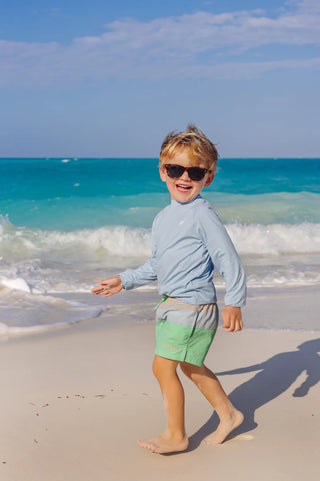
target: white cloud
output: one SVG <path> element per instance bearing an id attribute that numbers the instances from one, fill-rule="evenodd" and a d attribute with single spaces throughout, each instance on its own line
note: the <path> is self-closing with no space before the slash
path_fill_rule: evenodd
<path id="1" fill-rule="evenodd" d="M 182 75 L 194 77 L 200 75 L 205 76 L 232 77 L 260 75 L 269 70 L 289 68 L 319 68 L 319 58 L 289 60 L 285 58 L 280 62 L 248 62 L 248 54 L 245 60 L 240 55 L 245 52 L 249 53 L 254 48 L 259 54 L 259 47 L 273 44 L 319 46 L 320 34 L 320 8 L 317 0 L 306 0 L 298 2 L 287 2 L 291 9 L 283 10 L 275 19 L 262 10 L 240 11 L 215 15 L 202 11 L 191 15 L 155 19 L 149 22 L 142 22 L 132 19 L 127 19 L 106 24 L 107 32 L 100 36 L 76 38 L 71 45 L 66 46 L 55 42 L 47 43 L 31 43 L 0 41 L 0 85 L 46 85 L 56 83 L 65 85 L 83 81 L 88 77 L 98 82 L 113 76 L 130 77 L 161 78 Z M 203 54 L 211 59 L 203 61 Z"/>
<path id="2" fill-rule="evenodd" d="M 194 67 L 193 76 L 196 77 L 208 77 L 237 79 L 246 78 L 252 78 L 261 76 L 263 73 L 278 70 L 286 70 L 288 71 L 304 69 L 320 70 L 320 55 L 319 57 L 310 59 L 300 60 L 289 60 L 257 62 L 231 62 L 227 64 L 222 64 L 214 66 L 210 66 Z"/>
<path id="3" fill-rule="evenodd" d="M 301 1 L 295 2 L 298 3 L 298 7 L 300 11 L 304 11 L 308 13 L 320 13 L 320 5 L 319 0 L 303 0 Z"/>

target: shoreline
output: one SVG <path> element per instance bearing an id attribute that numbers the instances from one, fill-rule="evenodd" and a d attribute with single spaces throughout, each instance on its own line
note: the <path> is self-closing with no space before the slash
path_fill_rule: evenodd
<path id="1" fill-rule="evenodd" d="M 305 286 L 261 288 L 248 289 L 247 305 L 243 309 L 244 327 L 248 329 L 260 330 L 320 332 L 319 318 L 317 314 L 320 310 L 320 284 L 319 285 Z M 43 324 L 26 327 L 12 327 L 6 330 L 5 324 L 0 324 L 0 343 L 13 338 L 44 334 L 61 330 L 72 329 L 79 324 L 91 324 L 95 319 L 104 318 L 107 322 L 107 327 L 124 327 L 138 323 L 154 322 L 154 307 L 158 304 L 160 297 L 156 289 L 138 289 L 130 291 L 123 291 L 118 295 L 107 298 L 103 298 L 86 293 L 62 293 L 52 294 L 50 298 L 76 305 L 81 304 L 91 310 L 96 310 L 98 314 L 92 318 L 85 318 L 78 320 L 70 320 L 56 321 L 51 324 Z M 224 306 L 222 289 L 217 289 L 218 303 L 220 313 Z M 305 305 L 308 309 L 308 316 L 302 315 Z M 284 313 L 280 317 L 277 311 L 280 309 Z M 221 315 L 219 323 L 221 326 Z"/>

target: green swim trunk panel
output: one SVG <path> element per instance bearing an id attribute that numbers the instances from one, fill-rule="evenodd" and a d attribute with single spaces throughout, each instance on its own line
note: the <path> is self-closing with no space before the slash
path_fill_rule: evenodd
<path id="1" fill-rule="evenodd" d="M 162 357 L 182 362 L 185 362 L 199 366 L 202 366 L 205 358 L 216 333 L 216 329 L 205 329 L 193 328 L 184 326 L 169 322 L 164 320 L 156 322 L 156 347 L 155 354 Z"/>

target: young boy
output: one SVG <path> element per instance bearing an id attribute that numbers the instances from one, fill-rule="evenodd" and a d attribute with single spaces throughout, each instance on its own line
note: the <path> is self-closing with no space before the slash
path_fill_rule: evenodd
<path id="1" fill-rule="evenodd" d="M 92 289 L 92 293 L 106 297 L 157 280 L 159 293 L 164 297 L 157 307 L 156 344 L 153 372 L 160 385 L 164 401 L 167 419 L 167 429 L 164 434 L 149 440 L 138 441 L 140 446 L 157 453 L 166 453 L 186 450 L 188 446 L 184 417 L 184 391 L 177 373 L 177 367 L 194 382 L 216 411 L 220 420 L 217 430 L 206 439 L 206 444 L 221 444 L 230 432 L 242 423 L 243 415 L 231 403 L 217 378 L 203 363 L 217 329 L 218 315 L 216 292 L 212 279 L 214 267 L 223 275 L 226 285 L 225 307 L 222 312 L 223 326 L 227 331 L 236 332 L 242 329 L 241 307 L 245 304 L 246 286 L 244 269 L 228 235 L 212 206 L 200 196 L 202 189 L 210 185 L 214 178 L 218 156 L 216 148 L 203 133 L 190 124 L 185 132 L 168 134 L 161 147 L 159 171 L 161 180 L 166 183 L 172 202 L 155 217 L 152 229 L 152 257 L 142 266 L 135 270 L 129 269 L 115 277 L 98 281 L 100 285 Z"/>

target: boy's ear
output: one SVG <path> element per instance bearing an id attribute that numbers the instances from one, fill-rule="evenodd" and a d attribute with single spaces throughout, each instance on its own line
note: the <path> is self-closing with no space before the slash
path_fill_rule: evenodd
<path id="1" fill-rule="evenodd" d="M 206 187 L 208 187 L 212 182 L 215 176 L 215 173 L 213 173 L 209 175 L 206 181 L 205 186 Z"/>
<path id="2" fill-rule="evenodd" d="M 160 177 L 163 182 L 166 182 L 166 173 L 164 169 L 160 166 L 159 167 L 159 171 Z"/>

